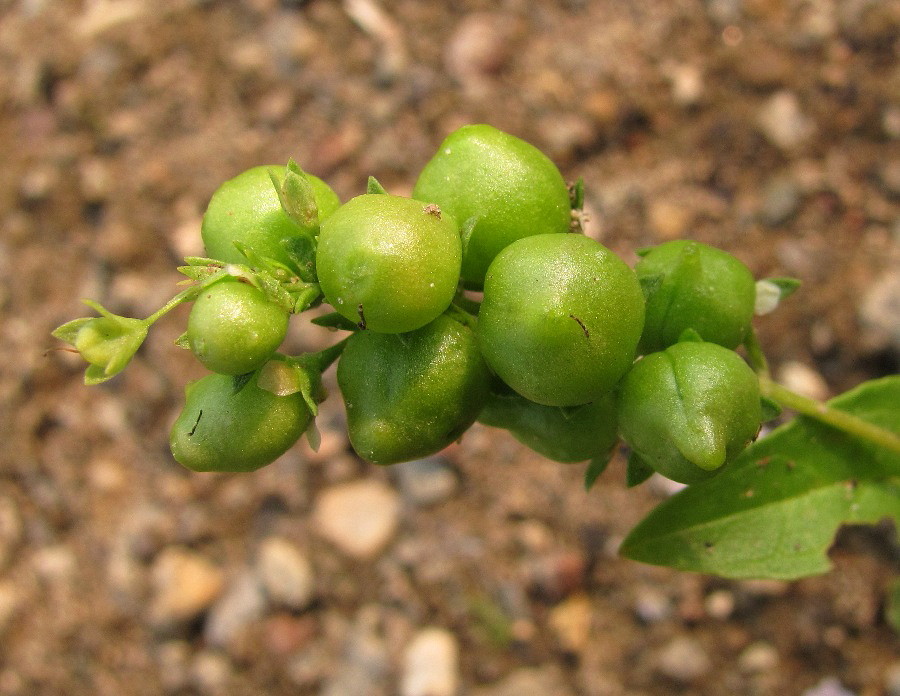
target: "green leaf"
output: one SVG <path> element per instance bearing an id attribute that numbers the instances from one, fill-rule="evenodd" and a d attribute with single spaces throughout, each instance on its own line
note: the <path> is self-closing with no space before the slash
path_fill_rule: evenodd
<path id="1" fill-rule="evenodd" d="M 712 573 L 728 577 L 759 577 L 791 579 L 828 571 L 830 566 L 827 553 L 838 528 L 845 523 L 875 523 L 884 518 L 900 519 L 900 456 L 808 418 L 800 417 L 749 447 L 717 477 L 693 485 L 658 506 L 627 536 L 620 553 L 629 559 L 686 570 Z M 868 382 L 830 401 L 829 405 L 895 432 L 900 432 L 900 375 Z"/>
<path id="2" fill-rule="evenodd" d="M 369 176 L 367 183 L 367 188 L 366 192 L 369 194 L 387 194 L 386 190 L 374 176 Z"/>
<path id="3" fill-rule="evenodd" d="M 654 472 L 653 468 L 648 464 L 636 453 L 632 452 L 627 462 L 626 481 L 626 485 L 630 488 L 635 487 L 644 482 L 652 476 Z"/>
<path id="4" fill-rule="evenodd" d="M 609 455 L 602 457 L 595 457 L 591 459 L 586 469 L 584 477 L 584 486 L 586 491 L 591 489 L 599 477 L 607 469 L 610 459 Z"/>
<path id="5" fill-rule="evenodd" d="M 704 342 L 702 337 L 694 328 L 688 328 L 681 332 L 678 338 L 678 343 L 689 342 L 697 342 L 701 343 Z"/>

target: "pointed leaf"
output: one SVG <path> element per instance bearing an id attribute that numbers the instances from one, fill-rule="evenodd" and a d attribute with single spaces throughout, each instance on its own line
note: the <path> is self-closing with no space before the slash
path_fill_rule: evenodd
<path id="1" fill-rule="evenodd" d="M 374 176 L 369 176 L 367 184 L 367 194 L 387 194 L 386 190 Z"/>
<path id="2" fill-rule="evenodd" d="M 601 457 L 595 457 L 589 461 L 584 477 L 584 486 L 586 491 L 591 489 L 599 477 L 607 469 L 610 459 L 609 455 Z"/>
<path id="3" fill-rule="evenodd" d="M 886 517 L 900 520 L 900 485 L 890 479 L 900 474 L 900 456 L 810 419 L 800 417 L 752 445 L 719 476 L 691 486 L 657 507 L 627 536 L 620 553 L 633 560 L 731 577 L 763 577 L 789 579 L 828 571 L 827 551 L 839 526 L 846 523 L 874 523 Z M 829 404 L 894 432 L 900 432 L 897 405 L 900 401 L 900 375 L 866 383 L 832 400 Z"/>
<path id="4" fill-rule="evenodd" d="M 632 452 L 627 463 L 626 480 L 626 484 L 628 488 L 636 487 L 650 478 L 654 473 L 653 468 L 648 464 L 636 453 Z"/>

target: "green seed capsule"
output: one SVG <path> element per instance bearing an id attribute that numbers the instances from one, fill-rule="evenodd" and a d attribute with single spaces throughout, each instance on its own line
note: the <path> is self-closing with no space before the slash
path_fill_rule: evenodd
<path id="1" fill-rule="evenodd" d="M 570 199 L 567 186 L 557 167 L 539 150 L 525 141 L 487 125 L 466 125 L 447 136 L 432 159 L 424 167 L 415 185 L 413 197 L 424 202 L 435 203 L 455 218 L 462 228 L 469 220 L 473 223 L 466 240 L 460 277 L 468 287 L 481 288 L 487 269 L 496 255 L 513 241 L 529 235 L 568 232 L 571 221 Z"/>
<path id="2" fill-rule="evenodd" d="M 299 237 L 303 237 L 303 230 L 283 209 L 270 175 L 270 169 L 282 176 L 287 172 L 285 166 L 259 166 L 247 170 L 222 184 L 213 195 L 203 218 L 201 232 L 207 256 L 230 263 L 243 264 L 247 262 L 233 242 L 239 242 L 249 247 L 260 256 L 270 258 L 294 269 L 296 264 L 289 250 Z M 338 197 L 325 182 L 312 175 L 307 174 L 317 206 L 320 224 L 341 204 Z"/>
<path id="3" fill-rule="evenodd" d="M 311 415 L 300 393 L 280 397 L 258 387 L 256 374 L 235 392 L 237 384 L 232 376 L 211 374 L 188 385 L 186 389 L 186 403 L 170 432 L 170 447 L 175 459 L 184 466 L 195 471 L 252 471 L 271 463 L 289 449 L 305 431 Z"/>
<path id="4" fill-rule="evenodd" d="M 188 319 L 187 336 L 190 347 L 195 356 L 211 371 L 229 375 L 245 374 L 261 367 L 275 352 L 284 340 L 288 326 L 288 313 L 282 308 L 268 300 L 263 292 L 250 284 L 236 280 L 221 280 L 204 289 L 195 301 Z"/>
<path id="5" fill-rule="evenodd" d="M 460 437 L 475 420 L 488 395 L 489 372 L 478 350 L 475 336 L 471 329 L 443 314 L 422 328 L 405 334 L 382 334 L 366 331 L 356 333 L 349 340 L 338 362 L 337 378 L 345 403 L 350 441 L 360 457 L 378 464 L 389 464 L 420 458 L 439 451 Z"/>
<path id="6" fill-rule="evenodd" d="M 646 319 L 639 349 L 644 354 L 661 350 L 677 342 L 687 329 L 695 330 L 704 341 L 715 343 L 733 349 L 743 341 L 750 327 L 755 304 L 755 281 L 749 269 L 738 259 L 724 251 L 695 241 L 675 240 L 650 249 L 634 267 L 646 297 Z"/>
<path id="7" fill-rule="evenodd" d="M 615 396 L 610 392 L 590 403 L 566 409 L 534 403 L 516 394 L 492 395 L 477 420 L 486 425 L 506 429 L 521 443 L 551 460 L 564 463 L 574 463 L 607 455 L 617 441 L 617 426 Z"/>
<path id="8" fill-rule="evenodd" d="M 757 434 L 762 418 L 759 385 L 756 375 L 737 353 L 714 344 L 702 342 L 682 342 L 638 360 L 619 386 L 619 426 L 622 437 L 645 463 L 668 478 L 684 483 L 693 483 L 710 477 L 738 455 Z"/>
<path id="9" fill-rule="evenodd" d="M 365 194 L 352 199 L 340 207 L 321 227 L 316 259 L 319 282 L 327 300 L 339 314 L 371 331 L 386 333 L 402 333 L 421 328 L 446 310 L 457 290 L 461 257 L 461 240 L 454 220 L 436 206 L 389 194 Z"/>
<path id="10" fill-rule="evenodd" d="M 543 234 L 523 238 L 506 247 L 492 263 L 485 280 L 484 297 L 479 313 L 478 328 L 479 344 L 488 364 L 507 385 L 529 400 L 549 406 L 575 406 L 593 401 L 611 390 L 632 364 L 643 325 L 644 305 L 640 286 L 632 270 L 611 251 L 594 240 L 579 234 Z"/>

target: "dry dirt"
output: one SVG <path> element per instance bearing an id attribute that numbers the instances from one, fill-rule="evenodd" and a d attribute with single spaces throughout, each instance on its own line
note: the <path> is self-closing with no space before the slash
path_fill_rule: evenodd
<path id="1" fill-rule="evenodd" d="M 667 493 L 659 486 L 625 490 L 622 462 L 615 462 L 588 495 L 581 489 L 581 467 L 550 464 L 497 431 L 477 426 L 439 460 L 410 470 L 377 469 L 354 458 L 346 443 L 336 394 L 324 409 L 324 448 L 317 454 L 300 445 L 273 466 L 250 476 L 198 475 L 182 470 L 168 455 L 167 430 L 179 408 L 184 383 L 201 372 L 189 355 L 172 346 L 187 316 L 180 310 L 161 322 L 126 373 L 101 387 L 85 388 L 77 356 L 55 351 L 50 329 L 85 312 L 77 298 L 93 297 L 117 313 L 144 317 L 174 294 L 179 258 L 200 253 L 199 220 L 216 185 L 250 166 L 296 160 L 347 198 L 361 192 L 370 174 L 395 193 L 409 193 L 418 170 L 449 131 L 466 122 L 489 122 L 545 149 L 569 179 L 585 178 L 591 233 L 632 262 L 635 248 L 680 236 L 711 242 L 738 254 L 758 276 L 791 275 L 804 281 L 800 291 L 758 327 L 774 367 L 796 386 L 834 394 L 868 378 L 897 372 L 900 240 L 900 71 L 897 63 L 900 4 L 891 0 L 533 1 L 291 0 L 0 0 L 0 409 L 0 695 L 325 694 L 466 694 L 660 695 L 665 694 L 900 694 L 900 643 L 883 618 L 884 591 L 900 564 L 890 533 L 851 532 L 841 537 L 831 574 L 791 583 L 734 582 L 648 567 L 617 558 L 616 546 L 635 522 Z M 397 504 L 383 547 L 354 559 L 322 532 L 323 494 L 363 481 Z M 272 539 L 288 541 L 290 573 L 311 570 L 306 597 L 279 599 L 265 568 Z M 425 664 L 446 666 L 430 690 L 415 690 L 414 644 L 437 651 Z M 329 336 L 299 322 L 289 340 L 294 351 L 319 345 Z"/>

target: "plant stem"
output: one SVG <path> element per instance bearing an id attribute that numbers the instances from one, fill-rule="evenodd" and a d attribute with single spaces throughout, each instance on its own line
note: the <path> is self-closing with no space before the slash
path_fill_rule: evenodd
<path id="1" fill-rule="evenodd" d="M 751 328 L 743 342 L 747 355 L 748 362 L 752 368 L 760 377 L 760 379 L 769 377 L 769 369 L 768 362 L 764 354 L 756 333 L 755 329 Z"/>
<path id="2" fill-rule="evenodd" d="M 900 454 L 900 436 L 844 411 L 830 407 L 825 403 L 803 396 L 773 381 L 768 375 L 760 374 L 759 379 L 762 394 L 774 400 L 785 407 L 891 451 Z"/>
<path id="3" fill-rule="evenodd" d="M 149 316 L 144 320 L 148 326 L 156 321 L 164 315 L 183 302 L 191 300 L 198 294 L 198 289 L 195 285 L 180 292 L 168 301 L 165 305 Z"/>

